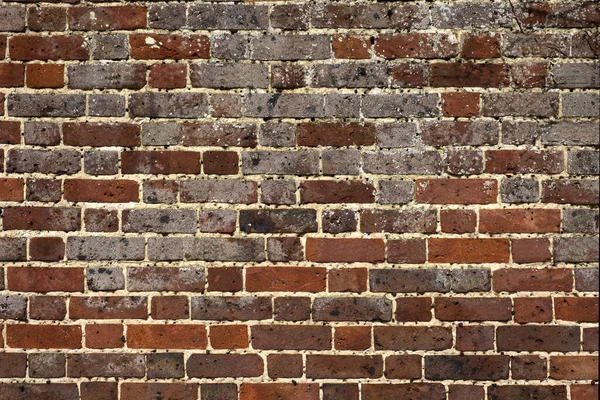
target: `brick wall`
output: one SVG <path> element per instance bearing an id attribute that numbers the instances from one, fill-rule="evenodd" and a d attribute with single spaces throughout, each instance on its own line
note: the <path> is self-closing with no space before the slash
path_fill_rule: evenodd
<path id="1" fill-rule="evenodd" d="M 598 376 L 598 228 L 600 3 L 593 1 L 259 1 L 255 2 L 52 0 L 13 0 L 0 3 L 0 400 L 108 400 L 406 400 L 595 400 Z"/>

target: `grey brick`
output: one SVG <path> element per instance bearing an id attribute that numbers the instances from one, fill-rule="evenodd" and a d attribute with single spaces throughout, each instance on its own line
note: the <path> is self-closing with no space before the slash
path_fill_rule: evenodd
<path id="1" fill-rule="evenodd" d="M 557 116 L 559 102 L 558 93 L 514 93 L 495 93 L 483 94 L 482 99 L 483 104 L 482 111 L 482 115 L 491 117 L 512 116 L 517 116 L 546 117 Z"/>
<path id="2" fill-rule="evenodd" d="M 206 296 L 202 297 L 192 297 L 191 303 L 192 309 L 191 315 L 193 320 L 217 320 L 238 321 L 257 320 L 270 319 L 272 316 L 272 311 L 271 298 L 267 297 L 258 297 L 212 296 Z"/>
<path id="3" fill-rule="evenodd" d="M 600 172 L 600 154 L 598 151 L 588 150 L 578 150 L 576 151 L 568 151 L 568 157 L 567 170 L 569 174 L 584 175 L 598 175 Z"/>
<path id="4" fill-rule="evenodd" d="M 325 35 L 265 35 L 251 39 L 250 46 L 250 58 L 256 60 L 310 60 L 327 59 L 331 57 L 330 44 L 330 37 Z"/>
<path id="5" fill-rule="evenodd" d="M 299 150 L 295 151 L 262 151 L 244 152 L 242 155 L 242 170 L 245 175 L 254 174 L 280 174 L 303 175 L 314 175 L 319 173 L 319 155 L 318 151 L 306 150 Z"/>
<path id="6" fill-rule="evenodd" d="M 562 99 L 563 115 L 569 117 L 600 117 L 600 94 L 586 92 L 584 93 L 566 93 L 562 94 Z"/>
<path id="7" fill-rule="evenodd" d="M 118 156 L 119 158 L 119 153 L 115 151 L 86 151 L 84 154 L 84 170 L 87 174 L 94 175 L 114 175 L 118 173 L 119 163 Z"/>
<path id="8" fill-rule="evenodd" d="M 526 121 L 518 121 L 504 120 L 502 123 L 502 143 L 505 144 L 520 145 L 527 144 L 534 145 L 542 133 L 542 126 L 536 122 Z"/>
<path id="9" fill-rule="evenodd" d="M 195 233 L 197 230 L 197 214 L 195 210 L 172 209 L 136 209 L 132 210 L 123 210 L 122 215 L 122 228 L 124 232 L 144 232 L 167 233 Z"/>
<path id="10" fill-rule="evenodd" d="M 416 123 L 412 122 L 399 122 L 395 123 L 378 124 L 376 127 L 377 145 L 382 148 L 390 148 L 411 147 L 422 146 L 422 140 L 418 132 Z"/>
<path id="11" fill-rule="evenodd" d="M 461 2 L 462 3 L 439 4 L 435 4 L 431 10 L 431 15 L 432 25 L 437 28 L 448 29 L 463 29 L 467 28 L 490 29 L 501 27 L 511 27 L 513 17 L 509 4 L 499 3 L 483 3 Z"/>
<path id="12" fill-rule="evenodd" d="M 143 64 L 134 64 L 112 63 L 110 64 L 98 64 L 76 65 L 68 67 L 68 84 L 69 88 L 86 90 L 97 89 L 140 89 L 146 85 L 146 66 Z"/>
<path id="13" fill-rule="evenodd" d="M 124 34 L 104 34 L 100 35 L 96 35 L 92 37 L 92 58 L 95 60 L 123 60 L 128 58 L 129 52 L 128 37 Z"/>
<path id="14" fill-rule="evenodd" d="M 414 182 L 410 181 L 390 180 L 379 181 L 379 190 L 378 203 L 383 204 L 406 204 L 410 202 L 414 199 Z"/>
<path id="15" fill-rule="evenodd" d="M 313 77 L 310 86 L 315 87 L 360 88 L 364 87 L 366 88 L 385 87 L 389 86 L 388 69 L 386 65 L 382 64 L 375 64 L 367 63 L 363 64 L 351 63 L 345 63 L 343 64 L 319 64 L 311 66 L 309 70 L 313 70 L 308 75 Z"/>
<path id="16" fill-rule="evenodd" d="M 167 93 L 147 92 L 145 93 L 136 93 L 129 96 L 129 112 L 132 117 L 169 118 L 200 118 L 208 116 L 208 96 L 203 93 Z"/>
<path id="17" fill-rule="evenodd" d="M 549 145 L 572 145 L 576 146 L 585 145 L 600 145 L 600 124 L 593 121 L 550 121 L 543 126 L 542 140 L 542 144 Z"/>
<path id="18" fill-rule="evenodd" d="M 554 259 L 555 263 L 564 262 L 569 263 L 598 262 L 599 256 L 599 245 L 597 237 L 562 237 L 562 238 L 553 238 L 554 250 Z"/>
<path id="19" fill-rule="evenodd" d="M 239 220 L 241 231 L 247 233 L 305 233 L 317 231 L 316 210 L 304 209 L 285 209 L 269 210 L 263 209 L 261 210 L 241 210 Z"/>
<path id="20" fill-rule="evenodd" d="M 570 53 L 570 35 L 560 34 L 546 34 L 524 33 L 517 33 L 515 34 L 509 33 L 502 36 L 501 50 L 503 55 L 507 57 L 538 57 L 542 58 L 559 57 L 568 57 Z"/>
<path id="21" fill-rule="evenodd" d="M 563 217 L 562 228 L 564 232 L 575 233 L 589 233 L 591 234 L 599 232 L 599 211 L 596 209 L 565 209 L 563 212 Z"/>
<path id="22" fill-rule="evenodd" d="M 7 109 L 9 116 L 20 117 L 76 117 L 83 116 L 85 112 L 85 95 L 75 94 L 36 94 L 12 93 L 8 95 Z"/>
<path id="23" fill-rule="evenodd" d="M 294 181 L 288 180 L 263 180 L 261 183 L 261 203 L 268 204 L 290 205 L 296 203 L 296 185 Z"/>
<path id="24" fill-rule="evenodd" d="M 249 50 L 250 36 L 244 35 L 220 35 L 211 37 L 211 53 L 214 58 L 223 59 L 236 60 L 247 59 L 249 56 Z"/>
<path id="25" fill-rule="evenodd" d="M 534 203 L 538 201 L 540 196 L 539 189 L 539 183 L 536 179 L 513 178 L 509 178 L 502 180 L 500 190 L 502 202 L 507 203 Z"/>
<path id="26" fill-rule="evenodd" d="M 351 149 L 336 150 L 323 150 L 321 154 L 323 175 L 357 175 L 360 173 L 361 159 L 361 154 L 359 150 Z"/>
<path id="27" fill-rule="evenodd" d="M 24 238 L 6 237 L 0 237 L 0 261 L 24 261 L 26 258 L 26 245 L 27 239 L 23 237 Z"/>
<path id="28" fill-rule="evenodd" d="M 363 158 L 363 168 L 365 172 L 369 173 L 390 175 L 390 174 L 413 175 L 420 175 L 437 174 L 441 172 L 442 160 L 440 153 L 436 151 L 414 151 L 397 151 L 391 152 L 387 151 L 373 152 L 365 152 L 362 154 Z"/>
<path id="29" fill-rule="evenodd" d="M 579 268 L 575 269 L 575 283 L 577 291 L 595 292 L 599 292 L 599 271 L 598 267 L 594 268 Z"/>
<path id="30" fill-rule="evenodd" d="M 272 7 L 270 15 L 270 21 L 273 28 L 288 30 L 303 30 L 308 29 L 310 17 L 310 7 L 306 4 L 277 4 Z"/>
<path id="31" fill-rule="evenodd" d="M 491 273 L 489 269 L 459 269 L 452 271 L 452 291 L 457 293 L 480 292 L 491 291 Z"/>
<path id="32" fill-rule="evenodd" d="M 145 145 L 161 146 L 176 145 L 181 143 L 182 137 L 181 125 L 175 122 L 151 122 L 147 123 L 143 123 L 141 127 L 142 133 L 142 144 Z"/>
<path id="33" fill-rule="evenodd" d="M 25 31 L 26 6 L 0 6 L 0 31 L 14 31 L 12 32 Z"/>
<path id="34" fill-rule="evenodd" d="M 391 320 L 392 316 L 392 300 L 380 297 L 326 297 L 314 298 L 312 310 L 313 319 L 316 321 L 378 321 L 387 322 Z"/>
<path id="35" fill-rule="evenodd" d="M 197 4 L 191 5 L 188 9 L 188 27 L 195 29 L 212 30 L 210 29 L 223 30 L 248 30 L 267 29 L 269 24 L 268 17 L 268 7 L 242 4 L 230 5 L 232 4 Z"/>
<path id="36" fill-rule="evenodd" d="M 150 28 L 157 29 L 177 30 L 185 26 L 186 20 L 187 8 L 185 4 L 173 4 L 162 3 L 158 4 L 152 5 L 148 8 L 148 23 Z"/>
<path id="37" fill-rule="evenodd" d="M 250 181 L 228 180 L 191 180 L 180 182 L 180 196 L 181 202 L 187 203 L 204 202 L 229 203 L 242 203 L 247 204 L 257 202 L 257 186 L 256 182 Z"/>
<path id="38" fill-rule="evenodd" d="M 127 289 L 130 291 L 183 291 L 200 292 L 204 291 L 205 281 L 205 272 L 203 267 L 157 267 L 146 266 L 142 267 L 131 267 L 127 269 Z"/>
<path id="39" fill-rule="evenodd" d="M 92 116 L 107 117 L 121 117 L 125 115 L 125 97 L 117 94 L 92 94 L 88 96 L 88 115 Z"/>
<path id="40" fill-rule="evenodd" d="M 362 109 L 365 116 L 378 118 L 383 117 L 393 117 L 397 118 L 404 117 L 433 117 L 439 115 L 439 94 L 369 94 L 371 95 L 364 95 Z"/>
<path id="41" fill-rule="evenodd" d="M 356 118 L 360 117 L 360 108 L 361 100 L 360 95 L 350 94 L 334 94 L 328 93 L 324 95 L 325 100 L 324 117 L 347 118 Z"/>
<path id="42" fill-rule="evenodd" d="M 149 260 L 158 261 L 170 261 L 183 260 L 183 238 L 169 237 L 151 237 L 148 241 L 148 256 Z"/>
<path id="43" fill-rule="evenodd" d="M 264 242 L 264 238 L 189 238 L 184 241 L 184 253 L 185 259 L 192 260 L 217 261 L 265 261 Z"/>
<path id="44" fill-rule="evenodd" d="M 596 88 L 600 87 L 600 63 L 561 63 L 553 65 L 551 72 L 556 87 L 563 88 Z"/>
<path id="45" fill-rule="evenodd" d="M 0 295 L 0 319 L 6 319 L 25 320 L 27 311 L 27 297 L 23 296 L 11 295 Z"/>
<path id="46" fill-rule="evenodd" d="M 288 93 L 280 94 L 250 93 L 244 98 L 245 108 L 244 116 L 255 117 L 277 117 L 300 118 L 323 117 L 325 114 L 323 109 L 324 105 L 324 97 L 320 94 L 302 94 Z"/>
<path id="47" fill-rule="evenodd" d="M 16 149 L 8 151 L 8 159 L 6 168 L 7 172 L 24 173 L 32 173 L 36 172 L 50 174 L 73 174 L 79 172 L 81 168 L 80 165 L 81 155 L 78 151 L 70 150 L 27 150 Z"/>
<path id="48" fill-rule="evenodd" d="M 296 144 L 297 126 L 293 124 L 282 122 L 267 122 L 260 125 L 259 142 L 262 146 L 277 147 L 294 147 Z"/>
<path id="49" fill-rule="evenodd" d="M 124 281 L 124 277 L 122 269 L 118 267 L 95 267 L 86 269 L 86 280 L 88 289 L 94 291 L 114 291 L 124 289 L 125 286 Z"/>
<path id="50" fill-rule="evenodd" d="M 267 88 L 269 83 L 268 72 L 268 66 L 263 64 L 252 64 L 230 63 L 223 64 L 217 63 L 205 63 L 201 64 L 193 64 L 191 67 L 190 76 L 193 87 L 219 88 L 223 89 L 243 87 L 256 88 Z"/>
<path id="51" fill-rule="evenodd" d="M 67 240 L 67 259 L 73 260 L 144 260 L 144 238 L 139 237 L 133 238 L 103 237 L 69 237 Z"/>

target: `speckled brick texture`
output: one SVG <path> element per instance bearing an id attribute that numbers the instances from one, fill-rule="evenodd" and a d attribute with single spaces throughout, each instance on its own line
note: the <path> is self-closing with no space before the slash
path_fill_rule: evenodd
<path id="1" fill-rule="evenodd" d="M 340 0 L 193 0 L 0 0 L 0 400 L 592 400 L 598 397 L 598 231 L 600 115 L 600 2 L 591 0 Z"/>

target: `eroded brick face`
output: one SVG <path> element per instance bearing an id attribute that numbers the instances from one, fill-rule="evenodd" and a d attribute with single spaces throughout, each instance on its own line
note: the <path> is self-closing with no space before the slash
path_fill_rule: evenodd
<path id="1" fill-rule="evenodd" d="M 40 399 L 89 400 L 590 400 L 598 396 L 598 232 L 600 116 L 600 2 L 592 0 L 481 1 L 271 0 L 202 1 L 15 0 L 0 2 L 0 400 Z"/>

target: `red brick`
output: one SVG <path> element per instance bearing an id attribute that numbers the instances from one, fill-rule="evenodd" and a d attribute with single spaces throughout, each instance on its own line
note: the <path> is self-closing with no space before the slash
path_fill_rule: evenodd
<path id="1" fill-rule="evenodd" d="M 167 64 L 155 64 L 150 67 L 149 80 L 150 86 L 160 89 L 167 89 L 184 88 L 187 84 L 187 65 L 183 64 L 176 64 L 171 63 Z"/>
<path id="2" fill-rule="evenodd" d="M 330 350 L 332 336 L 331 327 L 327 326 L 305 325 L 255 325 L 251 327 L 251 336 L 252 346 L 254 349 L 275 350 Z"/>
<path id="3" fill-rule="evenodd" d="M 402 58 L 450 58 L 458 54 L 458 45 L 456 39 L 446 34 L 418 33 L 404 33 L 402 34 L 383 34 L 376 38 L 374 48 L 376 53 L 387 59 Z"/>
<path id="4" fill-rule="evenodd" d="M 456 349 L 459 351 L 479 351 L 494 350 L 494 333 L 495 329 L 493 326 L 471 325 L 459 325 L 456 329 Z"/>
<path id="5" fill-rule="evenodd" d="M 599 318 L 599 297 L 555 297 L 554 302 L 556 319 L 561 320 L 581 322 L 598 322 Z"/>
<path id="6" fill-rule="evenodd" d="M 99 147 L 110 146 L 129 147 L 141 145 L 140 130 L 139 125 L 127 123 L 112 123 L 108 124 L 96 123 L 63 123 L 63 140 L 65 145 L 74 146 L 86 146 Z"/>
<path id="7" fill-rule="evenodd" d="M 295 267 L 253 267 L 246 269 L 246 290 L 252 292 L 277 292 L 281 291 L 288 292 L 321 292 L 326 290 L 326 268 Z"/>
<path id="8" fill-rule="evenodd" d="M 83 268 L 25 267 L 9 267 L 7 271 L 8 287 L 10 290 L 30 292 L 46 292 L 59 291 L 82 292 L 84 288 Z"/>
<path id="9" fill-rule="evenodd" d="M 537 323 L 551 322 L 553 318 L 552 298 L 548 297 L 528 297 L 524 298 L 514 298 L 514 316 L 515 322 L 522 323 L 526 323 L 530 322 Z"/>
<path id="10" fill-rule="evenodd" d="M 135 202 L 139 201 L 139 185 L 136 181 L 130 180 L 113 179 L 109 180 L 75 179 L 67 179 L 64 183 L 64 196 L 66 200 L 76 202 L 114 203 Z"/>
<path id="11" fill-rule="evenodd" d="M 131 34 L 129 40 L 131 51 L 131 57 L 135 59 L 194 59 L 201 58 L 205 59 L 209 57 L 209 41 L 207 37 L 203 35 L 183 35 L 151 34 Z"/>
<path id="12" fill-rule="evenodd" d="M 383 361 L 381 356 L 377 355 L 358 356 L 354 355 L 307 355 L 306 368 L 306 377 L 316 379 L 343 379 L 366 378 L 377 378 L 383 376 Z"/>
<path id="13" fill-rule="evenodd" d="M 344 146 L 368 146 L 375 144 L 375 125 L 370 123 L 358 123 L 354 122 L 346 123 L 322 123 L 308 122 L 299 124 L 297 135 L 297 142 L 299 146 L 335 146 L 339 147 Z"/>
<path id="14" fill-rule="evenodd" d="M 311 203 L 375 203 L 375 187 L 370 183 L 365 183 L 361 181 L 343 181 L 321 180 L 315 180 L 311 181 L 302 181 L 300 188 L 300 198 L 302 204 Z"/>
<path id="15" fill-rule="evenodd" d="M 197 398 L 199 383 L 178 383 L 153 382 L 133 383 L 126 382 L 121 385 L 121 400 L 164 399 L 172 399 L 191 400 Z"/>
<path id="16" fill-rule="evenodd" d="M 239 267 L 220 267 L 216 268 L 208 268 L 208 291 L 215 291 L 234 292 L 242 290 L 243 286 L 243 269 Z"/>
<path id="17" fill-rule="evenodd" d="M 81 210 L 78 208 L 56 207 L 8 207 L 3 210 L 2 222 L 5 230 L 30 230 L 53 231 L 75 231 L 80 229 L 81 221 Z"/>
<path id="18" fill-rule="evenodd" d="M 202 378 L 218 378 L 231 377 L 235 378 L 250 377 L 257 377 L 263 375 L 264 365 L 263 359 L 257 354 L 192 354 L 187 362 L 187 374 L 189 377 Z"/>
<path id="19" fill-rule="evenodd" d="M 552 356 L 550 359 L 550 378 L 560 380 L 598 380 L 598 356 Z"/>
<path id="20" fill-rule="evenodd" d="M 205 174 L 216 174 L 220 175 L 237 174 L 239 170 L 239 158 L 237 152 L 223 151 L 205 151 L 202 157 L 203 170 Z"/>
<path id="21" fill-rule="evenodd" d="M 10 63 L 0 63 L 0 87 L 20 87 L 24 86 L 24 73 L 25 69 L 24 64 Z"/>
<path id="22" fill-rule="evenodd" d="M 151 307 L 151 312 L 152 318 L 157 320 L 166 319 L 189 319 L 190 314 L 189 311 L 188 298 L 185 296 L 156 296 L 152 298 Z"/>
<path id="23" fill-rule="evenodd" d="M 550 243 L 548 239 L 544 238 L 524 238 L 520 239 L 511 239 L 511 249 L 513 262 L 520 263 L 529 263 L 551 261 L 551 255 L 549 245 Z"/>
<path id="24" fill-rule="evenodd" d="M 570 386 L 571 400 L 593 400 L 598 398 L 599 394 L 598 385 L 596 384 L 573 384 Z"/>
<path id="25" fill-rule="evenodd" d="M 428 297 L 401 297 L 396 299 L 396 310 L 395 317 L 396 321 L 406 322 L 415 321 L 424 321 L 422 322 L 430 321 L 432 317 L 432 299 Z"/>
<path id="26" fill-rule="evenodd" d="M 547 379 L 548 371 L 547 365 L 548 361 L 546 358 L 535 355 L 525 355 L 523 356 L 515 356 L 511 357 L 511 373 L 513 379 L 538 380 Z"/>
<path id="27" fill-rule="evenodd" d="M 451 348 L 453 342 L 452 333 L 452 329 L 448 327 L 432 326 L 374 326 L 374 342 L 376 350 L 442 350 Z"/>
<path id="28" fill-rule="evenodd" d="M 362 385 L 362 400 L 400 399 L 421 400 L 446 400 L 446 395 L 444 385 L 440 384 L 424 383 L 406 383 L 400 384 L 396 383 L 392 384 L 387 383 L 383 384 L 376 384 L 371 383 Z"/>
<path id="29" fill-rule="evenodd" d="M 146 324 L 136 324 L 127 326 L 127 343 L 129 348 L 164 349 L 205 349 L 207 345 L 207 333 L 205 325 L 184 325 L 180 324 L 172 325 Z"/>
<path id="30" fill-rule="evenodd" d="M 243 383 L 240 388 L 240 400 L 280 400 L 284 399 L 305 400 L 319 400 L 319 383 Z"/>
<path id="31" fill-rule="evenodd" d="M 113 30 L 132 30 L 146 27 L 146 8 L 138 6 L 108 6 L 106 7 L 72 7 L 68 9 L 68 14 L 69 26 L 71 30 L 81 30 L 85 31 L 90 30 L 98 31 Z"/>
<path id="32" fill-rule="evenodd" d="M 365 326 L 341 326 L 335 328 L 334 339 L 334 345 L 336 350 L 365 350 L 371 348 L 371 327 Z"/>
<path id="33" fill-rule="evenodd" d="M 18 35 L 10 38 L 8 43 L 10 59 L 27 61 L 34 60 L 85 60 L 89 59 L 89 47 L 83 36 L 77 35 L 33 36 L 35 35 Z"/>
<path id="34" fill-rule="evenodd" d="M 30 260 L 41 261 L 58 261 L 64 259 L 65 249 L 65 245 L 62 238 L 58 237 L 38 237 L 34 238 L 31 238 L 29 242 L 29 256 Z"/>
<path id="35" fill-rule="evenodd" d="M 425 263 L 426 259 L 426 244 L 424 239 L 400 239 L 398 240 L 388 240 L 387 245 L 387 258 L 388 262 L 406 264 L 418 264 Z"/>
<path id="36" fill-rule="evenodd" d="M 210 327 L 209 334 L 211 346 L 215 349 L 232 349 L 247 348 L 249 343 L 248 336 L 248 327 L 245 325 L 215 325 Z"/>
<path id="37" fill-rule="evenodd" d="M 416 201 L 419 203 L 444 204 L 476 204 L 497 203 L 498 185 L 497 180 L 486 179 L 417 179 L 416 186 Z"/>
<path id="38" fill-rule="evenodd" d="M 509 261 L 509 240 L 501 238 L 466 238 L 462 239 L 454 238 L 430 238 L 428 241 L 428 258 L 429 262 L 446 263 L 505 263 Z"/>
<path id="39" fill-rule="evenodd" d="M 34 296 L 30 298 L 29 313 L 31 319 L 44 320 L 63 320 L 66 315 L 66 298 L 59 296 Z"/>
<path id="40" fill-rule="evenodd" d="M 272 379 L 283 378 L 300 378 L 303 374 L 303 364 L 302 355 L 298 354 L 268 354 L 267 359 L 268 374 Z"/>
<path id="41" fill-rule="evenodd" d="M 499 88 L 507 86 L 509 82 L 508 73 L 508 68 L 503 64 L 481 63 L 474 64 L 466 63 L 435 63 L 431 65 L 430 77 L 431 87 L 495 87 Z"/>
<path id="42" fill-rule="evenodd" d="M 28 64 L 26 72 L 27 82 L 27 86 L 33 88 L 60 88 L 64 86 L 64 65 L 58 64 Z"/>
<path id="43" fill-rule="evenodd" d="M 466 33 L 462 39 L 461 57 L 479 59 L 496 58 L 500 57 L 500 34 L 484 33 Z"/>
<path id="44" fill-rule="evenodd" d="M 200 153 L 192 151 L 130 151 L 121 153 L 121 167 L 124 174 L 200 174 Z"/>
<path id="45" fill-rule="evenodd" d="M 371 48 L 370 39 L 364 36 L 348 34 L 336 34 L 332 40 L 332 45 L 335 58 L 342 59 L 367 59 L 371 57 L 369 50 Z"/>
<path id="46" fill-rule="evenodd" d="M 503 209 L 499 210 L 483 209 L 480 213 L 479 231 L 483 233 L 547 233 L 560 232 L 561 218 L 561 211 L 558 209 Z"/>
<path id="47" fill-rule="evenodd" d="M 123 331 L 123 325 L 119 324 L 87 324 L 85 327 L 85 346 L 88 348 L 98 349 L 119 348 L 124 347 L 125 339 Z"/>
<path id="48" fill-rule="evenodd" d="M 311 238 L 307 238 L 306 247 L 306 256 L 307 260 L 315 262 L 381 262 L 384 260 L 385 246 L 383 240 L 379 239 L 357 239 Z"/>
<path id="49" fill-rule="evenodd" d="M 517 88 L 541 88 L 545 87 L 547 83 L 548 67 L 548 62 L 528 62 L 526 63 L 517 63 L 511 65 L 511 75 L 513 83 Z"/>
<path id="50" fill-rule="evenodd" d="M 367 282 L 368 270 L 365 268 L 351 268 L 343 267 L 345 268 L 333 269 L 328 272 L 328 292 L 352 292 L 359 293 L 367 290 Z"/>
<path id="51" fill-rule="evenodd" d="M 22 201 L 24 198 L 24 186 L 25 188 L 24 180 L 20 178 L 0 178 L 0 201 Z"/>
<path id="52" fill-rule="evenodd" d="M 465 92 L 449 92 L 447 93 L 442 93 L 442 114 L 447 117 L 471 117 L 479 115 L 480 105 L 480 97 L 479 93 Z"/>
<path id="53" fill-rule="evenodd" d="M 419 355 L 410 354 L 412 355 L 395 355 L 386 357 L 385 363 L 386 363 L 384 374 L 387 379 L 419 379 L 422 375 L 422 357 Z"/>
<path id="54" fill-rule="evenodd" d="M 37 6 L 28 7 L 27 24 L 30 30 L 37 31 L 64 31 L 66 28 L 66 24 L 67 8 L 62 7 L 44 6 L 41 7 Z"/>
<path id="55" fill-rule="evenodd" d="M 436 298 L 434 304 L 436 318 L 445 321 L 509 321 L 512 317 L 512 303 L 510 298 L 467 298 L 454 297 L 450 298 Z"/>
<path id="56" fill-rule="evenodd" d="M 538 269 L 530 268 L 524 269 L 507 268 L 494 271 L 493 276 L 493 290 L 499 292 L 503 291 L 507 292 L 530 291 L 571 291 L 573 283 L 572 270 L 560 268 L 546 268 Z"/>
<path id="57" fill-rule="evenodd" d="M 21 123 L 18 121 L 0 121 L 0 143 L 5 144 L 19 144 L 21 140 Z"/>
<path id="58" fill-rule="evenodd" d="M 85 297 L 71 297 L 69 307 L 69 314 L 72 319 L 144 319 L 148 317 L 147 308 L 147 300 L 145 297 L 123 296 L 89 296 Z"/>
<path id="59" fill-rule="evenodd" d="M 6 338 L 7 336 L 6 346 L 14 348 L 28 348 L 51 349 L 74 349 L 81 348 L 82 333 L 80 325 L 35 325 L 22 324 L 18 325 L 6 325 Z"/>
<path id="60" fill-rule="evenodd" d="M 477 223 L 477 213 L 473 210 L 440 210 L 440 220 L 442 232 L 459 234 L 464 233 L 470 233 L 475 232 Z"/>
<path id="61" fill-rule="evenodd" d="M 491 150 L 485 152 L 486 162 L 486 172 L 500 174 L 530 173 L 547 174 L 556 174 L 564 171 L 564 156 L 562 151 L 507 150 Z"/>

